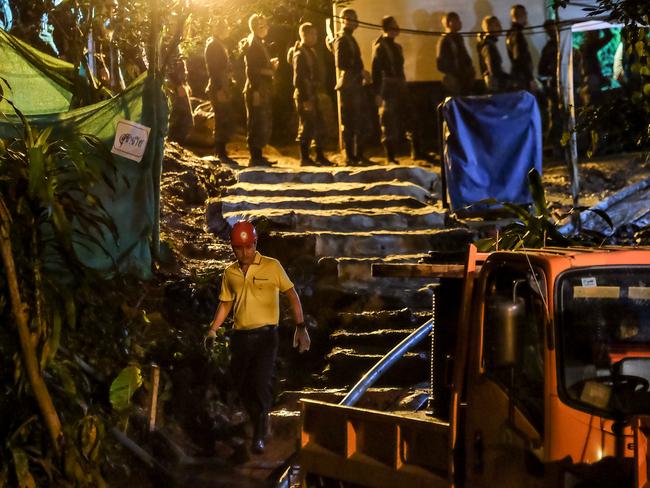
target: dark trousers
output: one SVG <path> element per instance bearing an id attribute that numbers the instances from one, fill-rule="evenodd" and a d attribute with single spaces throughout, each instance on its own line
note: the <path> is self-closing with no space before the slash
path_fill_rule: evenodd
<path id="1" fill-rule="evenodd" d="M 272 102 L 270 90 L 260 90 L 256 92 L 250 90 L 245 93 L 245 101 L 247 116 L 247 140 L 249 149 L 261 149 L 269 143 L 272 130 Z M 255 97 L 254 93 L 258 93 L 259 97 Z"/>
<path id="2" fill-rule="evenodd" d="M 234 331 L 230 339 L 231 355 L 231 372 L 234 383 L 246 410 L 250 417 L 255 430 L 255 435 L 264 435 L 260 431 L 265 423 L 266 415 L 272 406 L 273 400 L 273 388 L 272 384 L 278 347 L 278 334 L 277 327 L 267 327 L 250 331 Z"/>
<path id="3" fill-rule="evenodd" d="M 211 100 L 214 116 L 214 140 L 217 147 L 229 142 L 233 131 L 232 109 L 230 100 L 226 101 L 218 101 L 215 95 Z"/>
<path id="4" fill-rule="evenodd" d="M 324 123 L 318 100 L 313 100 L 312 109 L 308 111 L 304 109 L 303 104 L 296 99 L 295 102 L 297 111 L 299 118 L 299 125 L 297 137 L 298 142 L 309 145 L 313 140 L 317 147 L 322 147 L 325 133 Z"/>
<path id="5" fill-rule="evenodd" d="M 409 125 L 407 120 L 408 106 L 408 98 L 405 88 L 393 92 L 386 95 L 380 108 L 380 120 L 382 132 L 382 143 L 395 146 L 399 144 L 403 141 Z"/>
<path id="6" fill-rule="evenodd" d="M 362 111 L 364 91 L 360 85 L 339 90 L 340 92 L 342 133 L 346 148 L 349 146 L 353 148 L 356 142 L 357 147 L 363 144 L 362 135 L 363 130 L 362 125 L 363 116 Z"/>

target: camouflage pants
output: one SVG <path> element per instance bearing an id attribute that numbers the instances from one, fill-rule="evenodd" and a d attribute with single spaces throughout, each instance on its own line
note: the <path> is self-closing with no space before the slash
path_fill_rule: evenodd
<path id="1" fill-rule="evenodd" d="M 232 109 L 230 100 L 224 101 L 217 100 L 216 97 L 212 97 L 211 101 L 214 117 L 214 140 L 216 145 L 229 143 L 233 130 Z"/>
<path id="2" fill-rule="evenodd" d="M 380 108 L 380 120 L 382 132 L 382 143 L 397 144 L 403 140 L 409 126 L 408 121 L 408 98 L 405 90 L 400 90 L 386 95 Z"/>
<path id="3" fill-rule="evenodd" d="M 250 90 L 245 93 L 245 101 L 247 116 L 247 140 L 249 148 L 254 148 L 261 149 L 269 143 L 272 130 L 272 103 L 270 91 L 261 90 L 257 91 Z"/>
<path id="4" fill-rule="evenodd" d="M 362 104 L 363 92 L 362 87 L 353 87 L 340 90 L 341 119 L 343 139 L 349 143 L 353 143 L 356 137 L 358 144 L 362 136 Z"/>
<path id="5" fill-rule="evenodd" d="M 299 124 L 297 137 L 297 141 L 303 144 L 310 144 L 313 140 L 317 147 L 322 147 L 325 137 L 325 128 L 320 105 L 317 99 L 312 103 L 312 110 L 306 110 L 301 102 L 295 99 L 296 108 L 299 119 Z"/>

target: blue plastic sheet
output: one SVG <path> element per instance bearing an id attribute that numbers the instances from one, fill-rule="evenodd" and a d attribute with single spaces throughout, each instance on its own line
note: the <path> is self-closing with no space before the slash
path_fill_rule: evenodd
<path id="1" fill-rule="evenodd" d="M 456 211 L 469 206 L 471 210 L 485 209 L 488 205 L 476 204 L 482 200 L 493 199 L 497 201 L 524 204 L 532 203 L 527 176 L 529 171 L 535 167 L 541 175 L 542 167 L 542 139 L 540 114 L 534 95 L 524 91 L 477 97 L 460 97 L 447 99 L 442 108 L 444 123 L 444 160 L 448 192 L 452 209 Z"/>

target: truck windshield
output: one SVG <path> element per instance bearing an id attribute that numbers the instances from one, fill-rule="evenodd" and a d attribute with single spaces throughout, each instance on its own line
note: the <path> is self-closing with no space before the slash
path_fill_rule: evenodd
<path id="1" fill-rule="evenodd" d="M 588 268 L 567 272 L 561 276 L 558 284 L 557 305 L 559 324 L 559 365 L 560 395 L 563 400 L 583 410 L 612 418 L 624 418 L 634 414 L 650 412 L 650 266 L 617 268 Z"/>

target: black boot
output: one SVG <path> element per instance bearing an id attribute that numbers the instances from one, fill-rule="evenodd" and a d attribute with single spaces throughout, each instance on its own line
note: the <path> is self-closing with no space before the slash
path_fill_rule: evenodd
<path id="1" fill-rule="evenodd" d="M 398 162 L 395 157 L 395 153 L 394 146 L 393 144 L 387 141 L 384 143 L 386 156 L 387 163 L 392 164 L 398 164 Z"/>
<path id="2" fill-rule="evenodd" d="M 309 142 L 302 141 L 300 144 L 300 166 L 314 166 L 315 162 L 310 158 L 309 152 L 310 146 Z"/>
<path id="3" fill-rule="evenodd" d="M 349 140 L 345 141 L 345 153 L 346 157 L 345 164 L 351 166 L 352 166 L 356 165 L 357 161 L 355 157 L 354 144 L 353 140 Z"/>
<path id="4" fill-rule="evenodd" d="M 318 146 L 316 148 L 316 162 L 318 165 L 325 166 L 331 166 L 333 163 L 326 157 L 322 148 Z"/>
<path id="5" fill-rule="evenodd" d="M 371 159 L 365 157 L 364 154 L 364 146 L 358 143 L 357 144 L 356 152 L 355 157 L 355 159 L 358 165 L 369 165 L 374 164 L 374 161 L 370 160 Z"/>
<path id="6" fill-rule="evenodd" d="M 229 157 L 226 147 L 226 143 L 220 142 L 216 144 L 216 149 L 215 153 L 219 161 L 224 164 L 236 164 L 236 161 Z"/>
<path id="7" fill-rule="evenodd" d="M 262 152 L 261 148 L 249 147 L 250 156 L 249 167 L 267 167 L 272 164 L 262 156 Z"/>
<path id="8" fill-rule="evenodd" d="M 265 440 L 267 436 L 268 432 L 268 413 L 261 413 L 254 425 L 253 440 L 252 438 L 251 452 L 259 454 L 265 451 Z"/>

